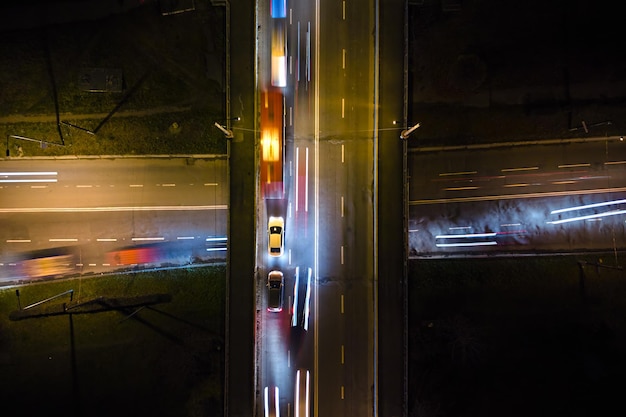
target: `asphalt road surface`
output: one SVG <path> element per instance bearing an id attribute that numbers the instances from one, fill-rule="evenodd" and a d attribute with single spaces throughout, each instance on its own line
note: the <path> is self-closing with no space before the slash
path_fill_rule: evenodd
<path id="1" fill-rule="evenodd" d="M 79 274 L 105 273 L 128 268 L 143 269 L 169 265 L 173 266 L 224 260 L 227 242 L 228 192 L 225 158 L 120 158 L 116 159 L 28 160 L 9 160 L 0 162 L 0 209 L 2 257 L 0 265 L 0 279 L 5 282 L 28 279 L 22 267 L 25 262 L 40 258 L 49 258 L 70 252 L 73 257 L 64 259 L 71 264 L 64 268 L 42 262 L 29 279 Z M 138 251 L 144 247 L 149 253 L 139 257 Z"/>
<path id="2" fill-rule="evenodd" d="M 536 144 L 463 150 L 412 152 L 409 159 L 410 175 L 410 208 L 409 243 L 412 257 L 453 256 L 518 253 L 559 252 L 612 249 L 626 242 L 624 226 L 624 199 L 626 195 L 626 144 L 618 137 L 590 138 L 583 142 L 572 142 Z"/>

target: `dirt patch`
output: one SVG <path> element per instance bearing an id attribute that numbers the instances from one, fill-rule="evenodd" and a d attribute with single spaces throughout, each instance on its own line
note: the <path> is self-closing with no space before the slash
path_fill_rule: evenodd
<path id="1" fill-rule="evenodd" d="M 626 56 L 614 52 L 624 50 L 626 42 L 618 32 L 617 18 L 610 13 L 611 5 L 606 2 L 552 2 L 530 1 L 520 8 L 518 3 L 508 0 L 497 2 L 481 1 L 463 2 L 460 11 L 444 12 L 439 1 L 427 1 L 410 7 L 410 85 L 413 98 L 410 104 L 411 123 L 420 122 L 420 144 L 466 144 L 531 139 L 615 135 L 623 133 L 621 122 L 626 113 Z M 583 122 L 597 127 L 588 132 L 576 128 Z"/>
<path id="2" fill-rule="evenodd" d="M 129 12 L 93 21 L 75 22 L 3 33 L 4 41 L 0 47 L 0 85 L 0 133 L 6 137 L 9 152 L 15 157 L 20 146 L 24 156 L 79 154 L 223 153 L 225 148 L 221 133 L 208 127 L 207 120 L 220 120 L 224 115 L 221 73 L 213 69 L 222 68 L 223 44 L 223 10 L 204 3 L 198 4 L 195 11 L 168 16 L 162 16 L 157 2 L 150 2 Z M 122 70 L 124 87 L 122 92 L 83 92 L 80 77 L 86 68 L 116 68 Z M 174 131 L 169 128 L 174 122 L 180 127 Z"/>

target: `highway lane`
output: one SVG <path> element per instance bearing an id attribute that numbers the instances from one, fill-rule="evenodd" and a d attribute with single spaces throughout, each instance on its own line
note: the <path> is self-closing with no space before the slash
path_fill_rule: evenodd
<path id="1" fill-rule="evenodd" d="M 101 273 L 132 267 L 139 268 L 165 265 L 186 265 L 224 259 L 227 239 L 228 192 L 226 180 L 226 161 L 221 158 L 179 158 L 163 159 L 137 158 L 108 160 L 10 160 L 0 162 L 0 223 L 2 227 L 0 233 L 0 279 L 6 282 L 24 277 L 19 264 L 38 255 L 34 251 L 70 247 L 75 255 L 70 273 L 75 274 Z M 108 256 L 112 251 L 152 243 L 153 256 L 140 264 L 112 261 Z"/>
<path id="2" fill-rule="evenodd" d="M 319 125 L 316 171 L 318 175 L 317 201 L 320 207 L 317 222 L 318 250 L 317 260 L 319 285 L 318 342 L 316 377 L 314 383 L 316 393 L 315 404 L 316 415 L 356 415 L 365 416 L 373 414 L 374 361 L 373 272 L 374 267 L 373 226 L 373 160 L 375 115 L 371 108 L 375 102 L 375 9 L 373 1 L 355 3 L 331 1 L 319 1 L 319 58 L 314 72 L 318 81 Z"/>
<path id="3" fill-rule="evenodd" d="M 447 256 L 463 254 L 614 249 L 625 244 L 623 200 L 626 195 L 626 146 L 619 138 L 600 138 L 583 143 L 549 144 L 448 152 L 412 152 L 409 157 L 411 174 L 409 243 L 413 256 Z M 583 208 L 591 203 L 597 206 Z"/>

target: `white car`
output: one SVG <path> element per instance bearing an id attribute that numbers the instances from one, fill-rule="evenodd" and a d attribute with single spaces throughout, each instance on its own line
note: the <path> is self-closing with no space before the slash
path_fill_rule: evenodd
<path id="1" fill-rule="evenodd" d="M 268 251 L 270 256 L 277 257 L 282 255 L 284 251 L 284 220 L 282 217 L 278 217 L 270 216 L 268 223 Z"/>

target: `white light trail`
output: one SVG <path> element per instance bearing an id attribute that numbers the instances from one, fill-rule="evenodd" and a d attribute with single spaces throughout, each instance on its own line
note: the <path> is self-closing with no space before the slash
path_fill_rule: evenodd
<path id="1" fill-rule="evenodd" d="M 32 182 L 39 183 L 56 183 L 58 179 L 16 179 L 12 180 L 0 180 L 0 183 L 34 183 Z"/>
<path id="2" fill-rule="evenodd" d="M 598 203 L 591 204 L 587 205 L 577 206 L 561 209 L 551 211 L 551 214 L 555 214 L 562 213 L 570 211 L 574 211 L 593 208 L 602 207 L 610 205 L 615 205 L 622 204 L 626 203 L 626 198 L 621 200 L 617 200 Z"/>
<path id="3" fill-rule="evenodd" d="M 23 172 L 0 172 L 0 176 L 35 176 L 42 175 L 46 176 L 53 175 L 58 175 L 58 172 L 47 171 L 41 172 L 30 172 L 27 171 Z"/>
<path id="4" fill-rule="evenodd" d="M 296 178 L 295 185 L 295 207 L 296 212 L 298 211 L 299 195 L 299 180 L 300 179 Z M 296 147 L 295 168 L 297 178 L 298 176 L 299 178 L 299 147 Z"/>
<path id="5" fill-rule="evenodd" d="M 493 237 L 497 236 L 495 232 L 490 232 L 488 233 L 464 234 L 442 235 L 438 235 L 437 234 L 436 239 L 444 239 L 465 238 L 476 238 Z"/>
<path id="6" fill-rule="evenodd" d="M 564 219 L 553 221 L 546 222 L 549 224 L 559 224 L 582 220 L 597 219 L 604 217 L 612 216 L 616 215 L 625 214 L 626 210 L 617 210 L 608 212 L 589 215 L 576 217 L 567 219 Z"/>
<path id="7" fill-rule="evenodd" d="M 488 241 L 484 242 L 477 242 L 455 243 L 451 243 L 445 244 L 447 243 L 436 244 L 437 247 L 461 247 L 482 246 L 486 246 L 497 245 L 497 242 L 493 241 Z"/>

